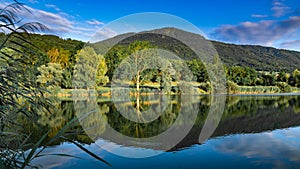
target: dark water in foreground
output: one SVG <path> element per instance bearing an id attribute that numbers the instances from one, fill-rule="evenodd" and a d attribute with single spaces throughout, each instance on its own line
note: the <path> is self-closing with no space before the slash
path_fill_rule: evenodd
<path id="1" fill-rule="evenodd" d="M 44 121 L 41 117 L 41 122 L 55 130 L 75 115 L 81 117 L 79 121 L 86 134 L 80 134 L 72 139 L 110 163 L 111 167 L 93 158 L 71 143 L 62 142 L 47 148 L 43 154 L 58 154 L 62 153 L 76 156 L 81 158 L 74 158 L 48 155 L 34 160 L 34 164 L 38 164 L 43 168 L 300 168 L 300 96 L 262 96 L 229 96 L 218 99 L 207 96 L 203 96 L 191 99 L 175 97 L 166 98 L 156 97 L 143 97 L 138 102 L 135 98 L 130 102 L 124 102 L 98 101 L 96 112 L 90 101 L 62 102 L 58 104 L 60 111 L 49 121 Z M 155 139 L 156 136 L 166 135 L 165 139 Z M 133 113 L 131 108 L 140 110 Z M 195 114 L 191 113 L 196 110 Z"/>

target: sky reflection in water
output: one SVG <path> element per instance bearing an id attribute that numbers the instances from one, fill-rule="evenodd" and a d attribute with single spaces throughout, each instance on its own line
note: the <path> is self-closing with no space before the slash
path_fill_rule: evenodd
<path id="1" fill-rule="evenodd" d="M 116 156 L 101 149 L 95 143 L 85 147 L 110 162 L 114 168 L 198 168 L 231 168 L 235 167 L 250 168 L 296 168 L 300 167 L 300 127 L 295 127 L 293 128 L 283 129 L 260 133 L 252 134 L 240 134 L 232 135 L 210 139 L 202 145 L 196 144 L 190 147 L 171 152 L 166 152 L 160 155 L 148 158 L 137 159 L 133 159 Z M 72 144 L 64 143 L 61 145 L 49 148 L 44 152 L 45 154 L 52 153 L 66 153 L 83 158 L 79 159 L 66 157 L 48 156 L 36 159 L 35 162 L 41 164 L 43 168 L 68 168 L 76 166 L 76 168 L 88 167 L 89 168 L 111 168 L 97 161 L 83 152 Z M 158 151 L 140 148 L 119 146 L 119 151 L 130 151 L 133 153 L 142 153 L 146 151 Z"/>

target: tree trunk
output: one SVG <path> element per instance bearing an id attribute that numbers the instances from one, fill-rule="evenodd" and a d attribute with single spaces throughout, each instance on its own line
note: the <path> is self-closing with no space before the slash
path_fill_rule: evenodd
<path id="1" fill-rule="evenodd" d="M 136 86 L 137 95 L 141 94 L 140 93 L 140 71 L 137 72 Z"/>

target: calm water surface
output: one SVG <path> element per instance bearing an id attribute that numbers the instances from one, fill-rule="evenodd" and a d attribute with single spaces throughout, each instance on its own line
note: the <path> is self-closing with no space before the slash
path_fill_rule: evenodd
<path id="1" fill-rule="evenodd" d="M 97 111 L 80 120 L 80 124 L 75 129 L 85 128 L 85 132 L 72 137 L 73 140 L 79 143 L 92 152 L 109 162 L 113 167 L 108 166 L 85 153 L 79 148 L 68 142 L 60 142 L 46 149 L 43 154 L 54 154 L 61 153 L 73 155 L 81 158 L 76 158 L 52 156 L 46 156 L 35 159 L 34 163 L 39 165 L 43 168 L 300 168 L 300 96 L 289 96 L 285 95 L 273 96 L 261 95 L 257 96 L 227 96 L 225 106 L 219 118 L 214 116 L 215 129 L 213 125 L 209 140 L 199 141 L 200 134 L 206 123 L 213 103 L 211 96 L 201 96 L 186 105 L 180 104 L 183 98 L 173 96 L 165 100 L 159 97 L 142 97 L 138 103 L 135 99 L 130 103 L 121 103 L 118 107 L 111 101 L 99 99 Z M 171 148 L 166 151 L 160 146 L 148 144 L 138 144 L 128 141 L 120 140 L 110 137 L 108 128 L 100 118 L 105 119 L 108 125 L 117 132 L 131 138 L 150 138 L 165 132 L 175 125 L 176 131 L 181 132 L 181 128 L 191 125 L 190 129 L 184 138 Z M 41 116 L 40 123 L 53 129 L 53 133 L 76 115 L 91 109 L 85 101 L 72 102 L 68 101 L 62 101 L 57 104 L 58 109 L 57 114 L 51 115 L 51 120 L 47 120 Z M 152 105 L 154 110 L 164 110 L 161 114 L 153 116 L 142 114 L 138 117 L 146 119 L 153 117 L 152 121 L 145 123 L 140 123 L 128 120 L 132 114 L 123 115 L 120 111 L 130 111 L 130 107 L 138 108 L 141 112 L 149 110 Z M 195 118 L 188 121 L 177 121 L 181 114 L 186 114 L 190 116 L 189 111 L 197 110 Z M 128 156 L 137 157 L 146 154 L 159 154 L 154 156 L 145 158 L 129 158 Z M 91 140 L 90 133 L 97 133 L 95 137 Z M 127 154 L 127 158 L 116 154 L 119 154 Z M 161 145 L 166 144 L 162 140 Z M 105 148 L 98 145 L 105 145 Z M 79 105 L 79 109 L 75 107 Z"/>

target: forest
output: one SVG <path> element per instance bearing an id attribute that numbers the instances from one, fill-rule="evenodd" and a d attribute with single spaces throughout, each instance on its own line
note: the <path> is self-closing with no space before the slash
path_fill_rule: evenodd
<path id="1" fill-rule="evenodd" d="M 109 40 L 95 43 L 85 43 L 81 41 L 69 39 L 63 39 L 53 35 L 47 35 L 33 34 L 27 35 L 27 41 L 35 47 L 37 52 L 33 53 L 27 48 L 19 48 L 20 52 L 24 52 L 31 58 L 34 63 L 34 67 L 32 71 L 32 76 L 39 86 L 43 87 L 55 93 L 63 93 L 69 91 L 64 89 L 73 89 L 74 85 L 78 88 L 88 89 L 97 87 L 100 93 L 107 92 L 114 74 L 117 68 L 124 59 L 140 50 L 155 49 L 161 48 L 172 52 L 181 58 L 181 60 L 169 59 L 170 65 L 160 70 L 148 69 L 141 69 L 136 76 L 131 79 L 125 79 L 133 86 L 141 92 L 151 93 L 153 89 L 166 93 L 180 93 L 177 81 L 186 74 L 185 66 L 192 72 L 193 76 L 189 81 L 197 88 L 196 93 L 203 94 L 211 93 L 212 87 L 206 68 L 212 66 L 203 62 L 195 56 L 195 53 L 184 44 L 171 38 L 163 38 L 158 34 L 145 34 L 139 34 L 126 38 L 114 46 L 103 54 L 101 50 Z M 228 93 L 273 93 L 299 91 L 300 83 L 300 72 L 296 64 L 299 60 L 300 52 L 281 50 L 267 47 L 235 45 L 227 44 L 219 42 L 212 42 L 219 54 L 220 59 L 224 64 L 224 68 L 227 80 Z M 14 49 L 19 47 L 16 43 L 17 39 L 12 38 L 5 48 L 1 48 L 1 53 L 17 58 L 22 56 Z M 150 62 L 156 56 L 150 56 L 153 58 L 147 60 L 147 57 L 134 59 L 139 59 L 139 67 L 154 64 Z M 177 32 L 182 31 L 172 28 L 164 28 Z M 170 69 L 175 70 L 175 74 L 165 71 Z M 85 80 L 86 76 L 90 79 L 95 79 L 93 82 Z M 5 35 L 3 32 L 0 36 L 4 39 Z M 270 62 L 275 65 L 270 68 Z M 77 73 L 84 70 L 85 73 Z M 24 42 L 23 46 L 29 45 Z M 201 36 L 195 35 L 191 33 L 191 36 Z M 6 67 L 2 63 L 1 67 Z M 258 58 L 265 61 L 261 62 Z M 139 88 L 136 87 L 138 82 Z M 290 58 L 290 62 L 286 57 Z M 132 61 L 131 65 L 135 65 Z"/>

